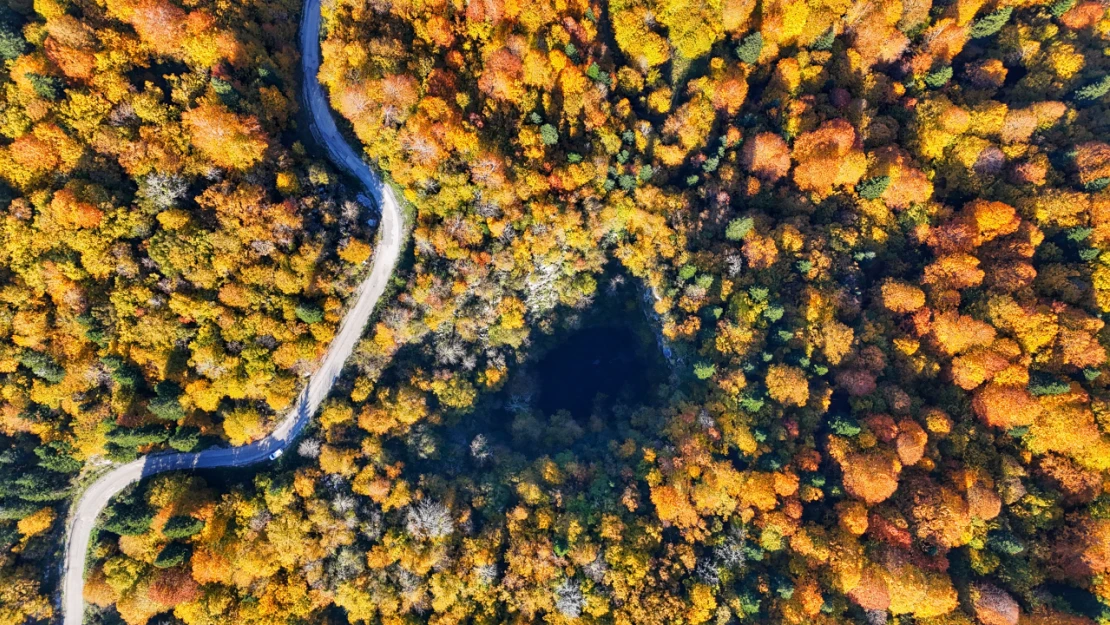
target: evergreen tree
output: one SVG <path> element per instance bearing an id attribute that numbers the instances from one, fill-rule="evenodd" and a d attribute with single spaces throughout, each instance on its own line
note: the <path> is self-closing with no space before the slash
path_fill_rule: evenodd
<path id="1" fill-rule="evenodd" d="M 753 64 L 757 63 L 763 48 L 763 40 L 762 35 L 758 30 L 744 38 L 736 49 L 736 56 L 743 62 L 749 64 Z"/>

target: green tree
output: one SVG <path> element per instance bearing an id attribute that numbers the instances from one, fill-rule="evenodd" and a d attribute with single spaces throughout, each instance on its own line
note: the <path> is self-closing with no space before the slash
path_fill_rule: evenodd
<path id="1" fill-rule="evenodd" d="M 1049 12 L 1053 17 L 1058 18 L 1062 16 L 1075 6 L 1077 0 L 1058 0 L 1049 6 Z"/>
<path id="2" fill-rule="evenodd" d="M 169 440 L 169 445 L 174 449 L 178 451 L 185 452 L 193 451 L 198 445 L 201 437 L 199 428 L 192 426 L 179 426 Z"/>
<path id="3" fill-rule="evenodd" d="M 758 30 L 745 37 L 736 49 L 736 56 L 743 62 L 749 64 L 753 64 L 757 63 L 761 54 L 763 46 L 763 40 L 762 35 Z"/>
<path id="4" fill-rule="evenodd" d="M 979 39 L 992 36 L 999 32 L 1009 20 L 1013 11 L 1013 6 L 1006 6 L 990 13 L 975 21 L 969 33 L 973 39 Z"/>
<path id="5" fill-rule="evenodd" d="M 167 537 L 173 539 L 180 539 L 192 537 L 200 532 L 204 527 L 204 521 L 190 516 L 174 516 L 167 520 L 161 532 Z"/>
<path id="6" fill-rule="evenodd" d="M 187 544 L 176 542 L 171 542 L 162 549 L 154 561 L 154 566 L 162 569 L 175 567 L 182 564 L 188 559 L 191 554 L 191 547 Z"/>
<path id="7" fill-rule="evenodd" d="M 103 524 L 103 528 L 108 531 L 122 536 L 143 534 L 149 530 L 153 521 L 154 514 L 145 503 L 138 503 L 133 500 L 117 503 L 111 508 L 107 518 Z"/>
<path id="8" fill-rule="evenodd" d="M 944 66 L 925 75 L 924 80 L 927 87 L 934 89 L 938 89 L 944 86 L 950 81 L 953 76 L 953 68 L 950 66 Z"/>
<path id="9" fill-rule="evenodd" d="M 731 220 L 727 225 L 725 233 L 727 239 L 731 241 L 741 241 L 751 231 L 754 226 L 754 220 L 750 217 L 744 217 Z"/>
<path id="10" fill-rule="evenodd" d="M 1110 91 L 1110 75 L 1107 75 L 1078 89 L 1074 94 L 1073 98 L 1078 105 L 1089 105 L 1100 99 Z"/>
<path id="11" fill-rule="evenodd" d="M 703 362 L 695 363 L 694 372 L 697 378 L 703 380 L 710 378 L 716 373 L 716 367 L 711 363 Z"/>
<path id="12" fill-rule="evenodd" d="M 59 383 L 65 376 L 65 371 L 56 363 L 52 357 L 44 353 L 35 351 L 25 351 L 20 359 L 20 363 L 31 371 L 35 376 L 52 383 Z"/>
<path id="13" fill-rule="evenodd" d="M 180 386 L 172 382 L 164 381 L 156 385 L 155 392 L 156 396 L 148 402 L 148 410 L 158 418 L 167 421 L 175 422 L 185 418 L 185 413 L 180 401 L 180 397 L 182 393 Z"/>
<path id="14" fill-rule="evenodd" d="M 23 54 L 26 50 L 26 42 L 21 33 L 21 19 L 16 13 L 6 6 L 0 6 L 0 60 L 13 60 Z"/>
<path id="15" fill-rule="evenodd" d="M 554 145 L 559 142 L 559 134 L 556 128 L 547 122 L 540 127 L 541 138 L 544 144 L 549 146 Z"/>
<path id="16" fill-rule="evenodd" d="M 56 77 L 30 73 L 26 75 L 31 83 L 34 90 L 37 95 L 48 100 L 58 100 L 64 91 L 62 82 Z"/>
<path id="17" fill-rule="evenodd" d="M 307 324 L 315 324 L 321 322 L 324 317 L 324 313 L 319 307 L 312 303 L 302 302 L 295 307 L 295 313 L 298 319 Z"/>
<path id="18" fill-rule="evenodd" d="M 877 199 L 885 192 L 890 183 L 890 176 L 880 176 L 869 179 L 860 182 L 856 189 L 858 194 L 865 199 Z"/>

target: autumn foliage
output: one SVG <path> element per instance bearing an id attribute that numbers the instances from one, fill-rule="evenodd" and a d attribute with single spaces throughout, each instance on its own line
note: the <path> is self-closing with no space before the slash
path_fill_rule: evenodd
<path id="1" fill-rule="evenodd" d="M 799 136 L 794 143 L 792 157 L 796 164 L 793 179 L 800 190 L 813 192 L 819 195 L 827 195 L 834 187 L 853 186 L 861 179 L 866 169 L 866 159 L 859 145 L 859 138 L 853 126 L 844 119 L 836 119 L 825 122 L 817 129 Z"/>
<path id="2" fill-rule="evenodd" d="M 260 160 L 267 145 L 261 134 L 261 129 L 256 119 L 241 117 L 217 104 L 206 103 L 183 114 L 182 118 L 189 130 L 192 143 L 216 164 L 222 167 L 234 169 L 247 169 Z"/>
<path id="3" fill-rule="evenodd" d="M 323 2 L 320 81 L 350 138 L 405 202 L 411 242 L 370 325 L 314 423 L 278 463 L 206 484 L 196 476 L 162 475 L 113 500 L 94 543 L 86 591 L 95 623 L 460 623 L 1093 625 L 1108 614 L 1110 423 L 1105 316 L 1110 310 L 1110 171 L 1107 7 L 1104 2 L 848 2 L 620 0 L 604 1 L 336 2 Z M 52 561 L 73 479 L 86 463 L 259 439 L 293 400 L 332 338 L 374 246 L 371 214 L 311 144 L 300 110 L 296 3 L 195 0 L 33 1 L 0 6 L 0 612 L 2 625 L 54 620 Z M 543 360 L 573 331 L 631 329 L 636 356 L 607 352 L 580 364 L 584 378 L 631 377 L 645 385 L 599 392 L 574 411 L 548 405 L 581 389 L 540 373 Z"/>

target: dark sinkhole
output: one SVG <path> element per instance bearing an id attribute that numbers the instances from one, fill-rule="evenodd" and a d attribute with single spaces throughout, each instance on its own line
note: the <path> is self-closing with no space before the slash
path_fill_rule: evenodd
<path id="1" fill-rule="evenodd" d="M 537 406 L 543 414 L 552 414 L 565 409 L 577 420 L 587 420 L 594 412 L 595 402 L 600 402 L 599 408 L 603 409 L 615 403 L 630 405 L 650 404 L 659 385 L 665 382 L 665 364 L 650 334 L 636 333 L 629 326 L 599 325 L 576 330 L 546 352 L 534 366 L 538 390 Z"/>
<path id="2" fill-rule="evenodd" d="M 664 356 L 650 311 L 635 284 L 610 274 L 604 277 L 592 303 L 585 310 L 564 310 L 556 322 L 532 333 L 525 357 L 513 365 L 504 386 L 495 392 L 481 395 L 473 410 L 465 413 L 446 413 L 441 433 L 445 439 L 440 453 L 419 452 L 420 445 L 406 443 L 410 451 L 433 462 L 447 461 L 452 467 L 486 466 L 485 462 L 518 461 L 544 454 L 573 453 L 581 457 L 596 457 L 611 454 L 610 442 L 634 436 L 639 429 L 654 430 L 662 426 L 658 409 L 675 390 L 670 367 Z"/>

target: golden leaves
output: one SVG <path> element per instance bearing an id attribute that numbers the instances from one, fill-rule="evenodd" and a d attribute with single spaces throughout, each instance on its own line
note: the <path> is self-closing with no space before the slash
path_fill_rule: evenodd
<path id="1" fill-rule="evenodd" d="M 896 313 L 910 313 L 922 307 L 925 303 L 925 295 L 922 290 L 912 285 L 891 279 L 887 279 L 881 286 L 882 304 L 889 310 Z"/>
<path id="2" fill-rule="evenodd" d="M 219 166 L 231 169 L 246 169 L 260 161 L 268 143 L 255 117 L 244 117 L 232 112 L 220 104 L 205 103 L 182 114 L 182 119 L 189 130 L 193 144 L 210 159 Z"/>
<path id="3" fill-rule="evenodd" d="M 898 479 L 902 466 L 896 455 L 882 450 L 874 450 L 866 452 L 849 454 L 841 462 L 845 491 L 869 504 L 879 503 L 889 498 L 898 489 Z"/>
<path id="4" fill-rule="evenodd" d="M 797 368 L 786 365 L 775 364 L 769 367 L 765 379 L 768 392 L 772 399 L 786 406 L 804 406 L 809 397 L 809 382 L 805 372 Z"/>
<path id="5" fill-rule="evenodd" d="M 803 134 L 796 139 L 792 156 L 797 165 L 794 172 L 794 181 L 800 189 L 820 195 L 828 195 L 836 186 L 850 186 L 859 182 L 866 170 L 866 159 L 859 145 L 859 139 L 853 126 L 844 119 L 834 119 L 824 123 L 816 130 Z"/>

